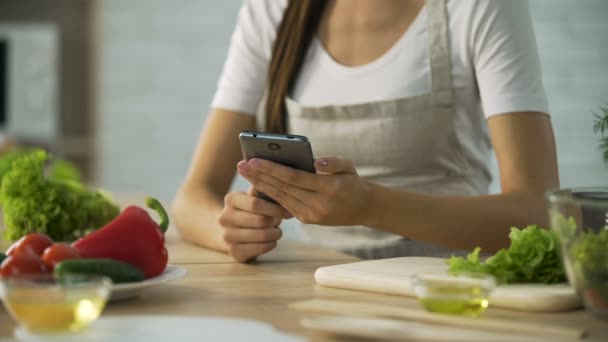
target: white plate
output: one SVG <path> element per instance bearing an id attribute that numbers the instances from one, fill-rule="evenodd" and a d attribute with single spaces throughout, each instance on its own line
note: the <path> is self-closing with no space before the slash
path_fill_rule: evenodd
<path id="1" fill-rule="evenodd" d="M 178 279 L 186 275 L 187 271 L 182 267 L 174 265 L 168 265 L 162 274 L 158 276 L 144 280 L 140 282 L 119 284 L 113 285 L 111 294 L 110 301 L 121 300 L 139 296 L 143 290 L 149 287 L 158 285 L 167 282 Z"/>
<path id="2" fill-rule="evenodd" d="M 102 317 L 91 325 L 88 329 L 80 333 L 56 335 L 38 335 L 32 334 L 22 329 L 16 329 L 15 334 L 16 339 L 20 341 L 43 342 L 132 342 L 136 341 L 157 342 L 173 341 L 178 342 L 220 341 L 224 342 L 239 341 L 290 342 L 304 342 L 303 338 L 286 334 L 276 330 L 269 324 L 259 321 L 218 317 L 157 316 L 133 316 L 127 315 Z"/>

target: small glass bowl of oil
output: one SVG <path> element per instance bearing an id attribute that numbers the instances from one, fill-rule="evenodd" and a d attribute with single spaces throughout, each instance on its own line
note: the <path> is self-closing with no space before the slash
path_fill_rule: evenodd
<path id="1" fill-rule="evenodd" d="M 419 300 L 426 310 L 433 312 L 477 317 L 488 308 L 490 294 L 496 286 L 496 279 L 491 275 L 480 273 L 464 273 L 457 275 L 452 275 L 445 272 L 424 272 L 413 275 L 411 280 L 415 292 Z"/>
<path id="2" fill-rule="evenodd" d="M 36 334 L 62 334 L 82 331 L 98 318 L 103 310 L 110 294 L 112 282 L 108 277 L 102 276 L 79 274 L 66 274 L 58 278 L 50 274 L 34 274 L 8 278 L 0 278 L 0 295 L 7 310 L 18 324 L 20 329 Z"/>

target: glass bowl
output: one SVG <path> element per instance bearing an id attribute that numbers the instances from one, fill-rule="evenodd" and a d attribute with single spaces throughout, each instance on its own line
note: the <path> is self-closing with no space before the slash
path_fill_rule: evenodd
<path id="1" fill-rule="evenodd" d="M 21 329 L 37 334 L 76 332 L 83 330 L 99 317 L 104 308 L 111 290 L 111 281 L 108 277 L 82 274 L 67 274 L 57 278 L 50 274 L 35 274 L 6 278 L 0 278 L 0 295 L 7 310 L 17 323 Z"/>
<path id="2" fill-rule="evenodd" d="M 560 252 L 569 283 L 574 286 L 578 294 L 582 299 L 586 308 L 595 315 L 608 320 L 608 188 L 573 188 L 549 191 L 546 196 L 549 206 L 548 206 L 551 228 L 555 232 L 560 244 Z"/>
<path id="3" fill-rule="evenodd" d="M 452 275 L 445 272 L 426 272 L 412 275 L 412 283 L 415 293 L 425 309 L 432 312 L 472 316 L 476 317 L 486 310 L 489 304 L 489 298 L 491 293 L 496 286 L 496 279 L 491 275 L 480 273 L 462 273 L 458 275 Z"/>

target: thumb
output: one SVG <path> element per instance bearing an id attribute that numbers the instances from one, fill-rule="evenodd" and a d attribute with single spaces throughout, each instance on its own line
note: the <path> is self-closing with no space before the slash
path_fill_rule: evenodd
<path id="1" fill-rule="evenodd" d="M 323 157 L 315 160 L 314 164 L 317 171 L 321 173 L 332 174 L 358 174 L 351 159 L 336 157 Z"/>
<path id="2" fill-rule="evenodd" d="M 254 187 L 252 186 L 250 186 L 248 192 L 246 193 L 250 196 L 256 196 L 256 191 Z"/>

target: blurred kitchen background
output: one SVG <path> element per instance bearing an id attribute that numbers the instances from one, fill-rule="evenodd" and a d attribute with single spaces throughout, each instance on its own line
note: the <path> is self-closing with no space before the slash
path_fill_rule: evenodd
<path id="1" fill-rule="evenodd" d="M 151 194 L 170 201 L 184 175 L 212 98 L 241 2 L 233 0 L 0 0 L 0 119 L 2 144 L 9 144 L 12 136 L 17 142 L 45 146 L 58 155 L 76 162 L 90 182 L 112 191 Z M 557 141 L 562 186 L 608 185 L 608 171 L 597 148 L 599 138 L 593 132 L 593 109 L 608 102 L 608 0 L 530 0 L 531 7 Z M 234 187 L 243 188 L 247 185 L 239 180 Z M 495 181 L 491 191 L 499 191 L 499 184 Z"/>

